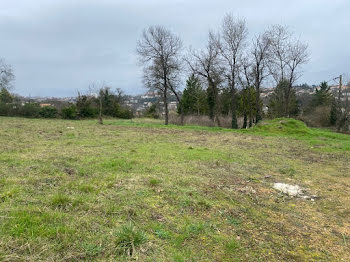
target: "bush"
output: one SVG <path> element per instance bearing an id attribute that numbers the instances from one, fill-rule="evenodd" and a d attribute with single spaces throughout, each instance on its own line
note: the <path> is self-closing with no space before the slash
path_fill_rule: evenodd
<path id="1" fill-rule="evenodd" d="M 82 96 L 79 95 L 77 99 L 76 105 L 77 111 L 77 116 L 80 118 L 93 118 L 97 116 L 98 112 L 97 104 L 95 102 L 93 97 L 90 97 L 86 95 L 82 95 Z"/>
<path id="2" fill-rule="evenodd" d="M 157 112 L 156 104 L 151 105 L 146 111 L 145 114 L 146 117 L 151 118 L 157 119 L 159 118 L 159 114 Z"/>
<path id="3" fill-rule="evenodd" d="M 67 107 L 62 108 L 61 115 L 63 119 L 76 119 L 77 117 L 77 109 L 75 105 L 71 105 Z"/>
<path id="4" fill-rule="evenodd" d="M 46 118 L 56 118 L 58 113 L 58 111 L 55 107 L 51 106 L 46 106 L 41 108 L 39 113 L 41 117 Z"/>
<path id="5" fill-rule="evenodd" d="M 330 126 L 331 107 L 329 106 L 317 106 L 310 112 L 302 116 L 301 119 L 302 120 L 307 123 L 308 126 L 315 127 L 326 127 Z"/>
<path id="6" fill-rule="evenodd" d="M 77 114 L 79 117 L 80 118 L 92 118 L 96 117 L 98 113 L 98 109 L 90 105 L 86 105 L 88 106 L 81 107 L 77 113 Z"/>
<path id="7" fill-rule="evenodd" d="M 132 119 L 133 117 L 133 112 L 130 110 L 126 108 L 119 108 L 121 109 L 117 112 L 116 117 L 124 119 Z"/>
<path id="8" fill-rule="evenodd" d="M 20 116 L 22 116 L 30 118 L 35 118 L 40 116 L 39 113 L 41 109 L 39 104 L 38 103 L 34 103 L 31 102 L 24 104 L 25 105 L 20 108 L 20 113 L 19 111 Z"/>
<path id="9" fill-rule="evenodd" d="M 10 115 L 11 107 L 9 104 L 3 103 L 0 102 L 0 116 L 8 116 Z"/>

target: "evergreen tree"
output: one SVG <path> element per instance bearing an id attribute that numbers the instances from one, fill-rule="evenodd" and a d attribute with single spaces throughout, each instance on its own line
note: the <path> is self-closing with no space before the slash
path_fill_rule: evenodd
<path id="1" fill-rule="evenodd" d="M 330 104 L 332 96 L 330 92 L 330 88 L 327 83 L 328 82 L 322 82 L 319 89 L 316 88 L 316 91 L 314 95 L 313 96 L 313 102 L 312 100 L 313 106 L 325 106 Z"/>
<path id="2" fill-rule="evenodd" d="M 240 93 L 239 100 L 239 110 L 240 112 L 243 116 L 243 124 L 242 128 L 252 127 L 255 114 L 256 114 L 256 91 L 254 87 L 254 86 L 244 88 Z"/>
<path id="3" fill-rule="evenodd" d="M 230 89 L 228 88 L 223 88 L 221 93 L 220 94 L 219 104 L 220 103 L 221 114 L 225 115 L 229 115 L 231 113 L 232 105 L 232 93 Z"/>
<path id="4" fill-rule="evenodd" d="M 184 89 L 181 101 L 181 105 L 179 108 L 182 106 L 184 114 L 195 114 L 199 115 L 201 114 L 205 114 L 207 110 L 206 101 L 207 96 L 205 91 L 202 88 L 198 78 L 196 77 L 192 74 L 188 79 L 186 82 L 186 88 Z"/>

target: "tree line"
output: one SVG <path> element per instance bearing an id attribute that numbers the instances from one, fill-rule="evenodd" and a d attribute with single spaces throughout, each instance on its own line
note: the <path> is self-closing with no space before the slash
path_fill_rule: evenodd
<path id="1" fill-rule="evenodd" d="M 249 40 L 246 20 L 227 14 L 224 18 L 220 28 L 216 31 L 209 31 L 206 47 L 198 50 L 190 48 L 185 53 L 183 43 L 179 36 L 162 26 L 152 26 L 144 30 L 140 40 L 137 44 L 137 52 L 140 63 L 143 67 L 143 81 L 146 87 L 158 90 L 162 95 L 165 114 L 165 124 L 168 124 L 168 109 L 167 98 L 171 92 L 177 97 L 182 121 L 184 114 L 188 112 L 189 99 L 186 94 L 196 92 L 198 96 L 197 105 L 197 113 L 206 114 L 220 126 L 220 115 L 225 111 L 229 112 L 232 120 L 231 127 L 238 128 L 237 117 L 238 111 L 242 111 L 245 120 L 243 127 L 259 122 L 262 118 L 262 106 L 260 94 L 262 84 L 266 81 L 272 81 L 281 88 L 275 91 L 281 106 L 275 108 L 281 116 L 290 117 L 293 113 L 293 87 L 301 73 L 301 66 L 307 63 L 309 57 L 307 44 L 294 37 L 287 27 L 279 25 L 273 25 L 263 32 Z M 190 74 L 183 96 L 180 95 L 183 74 Z M 205 95 L 199 91 L 199 86 L 203 86 L 205 90 Z"/>
<path id="2" fill-rule="evenodd" d="M 10 92 L 13 86 L 14 77 L 13 69 L 2 60 L 0 60 L 0 116 L 17 116 L 35 118 L 52 118 L 75 119 L 96 118 L 98 116 L 102 124 L 102 116 L 105 116 L 129 119 L 133 117 L 133 112 L 123 105 L 124 96 L 120 88 L 115 91 L 108 87 L 102 87 L 96 90 L 99 93 L 95 95 L 81 94 L 79 93 L 74 103 L 63 103 L 63 105 L 55 106 L 48 104 L 42 104 L 28 99 L 24 100 L 17 96 L 11 94 Z"/>

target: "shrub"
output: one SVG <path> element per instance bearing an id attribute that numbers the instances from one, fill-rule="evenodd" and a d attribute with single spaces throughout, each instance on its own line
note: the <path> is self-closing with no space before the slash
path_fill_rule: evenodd
<path id="1" fill-rule="evenodd" d="M 145 114 L 146 117 L 151 118 L 157 119 L 159 118 L 159 114 L 157 112 L 156 104 L 151 105 L 146 111 Z"/>
<path id="2" fill-rule="evenodd" d="M 118 232 L 116 234 L 116 245 L 119 252 L 119 253 L 123 253 L 128 255 L 132 257 L 138 247 L 145 243 L 147 240 L 146 236 L 144 232 L 139 230 L 131 223 L 128 224 L 123 226 L 122 226 Z"/>
<path id="3" fill-rule="evenodd" d="M 76 119 L 77 117 L 77 109 L 75 105 L 71 105 L 67 107 L 64 107 L 61 112 L 62 118 L 67 119 Z"/>
<path id="4" fill-rule="evenodd" d="M 331 107 L 329 106 L 318 106 L 314 108 L 313 109 L 313 110 L 307 114 L 303 115 L 301 118 L 302 120 L 306 122 L 308 126 L 315 127 L 326 127 L 330 125 L 331 109 Z"/>
<path id="5" fill-rule="evenodd" d="M 58 111 L 55 107 L 51 106 L 44 106 L 46 107 L 42 107 L 39 112 L 40 116 L 44 118 L 56 118 L 58 113 Z"/>
<path id="6" fill-rule="evenodd" d="M 120 108 L 120 109 L 117 113 L 116 117 L 124 119 L 132 119 L 133 117 L 133 112 L 130 110 L 126 108 Z"/>
<path id="7" fill-rule="evenodd" d="M 94 98 L 86 95 L 79 95 L 77 99 L 76 105 L 77 111 L 77 116 L 80 118 L 92 118 L 96 116 L 97 116 L 98 112 L 97 106 Z"/>
<path id="8" fill-rule="evenodd" d="M 1 103 L 0 101 L 0 116 L 8 116 L 10 115 L 11 107 L 11 106 L 5 103 Z"/>
<path id="9" fill-rule="evenodd" d="M 20 114 L 22 116 L 31 118 L 35 118 L 41 116 L 39 115 L 40 109 L 41 109 L 39 104 L 38 103 L 34 103 L 30 102 L 25 104 L 20 109 L 19 115 Z"/>

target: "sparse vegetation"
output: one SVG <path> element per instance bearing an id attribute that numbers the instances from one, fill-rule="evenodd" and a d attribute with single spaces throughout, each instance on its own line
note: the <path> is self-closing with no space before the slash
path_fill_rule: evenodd
<path id="1" fill-rule="evenodd" d="M 0 252 L 0 261 L 42 261 L 48 258 L 57 261 L 121 261 L 137 259 L 141 261 L 269 261 L 346 261 L 350 259 L 348 223 L 349 207 L 350 137 L 325 130 L 307 128 L 301 121 L 283 118 L 264 122 L 248 130 L 236 130 L 211 127 L 163 125 L 161 120 L 105 120 L 103 127 L 94 120 L 75 121 L 54 119 L 26 119 L 1 117 L 0 122 Z M 284 182 L 299 185 L 318 196 L 314 202 L 282 195 L 271 187 L 274 182 Z"/>

